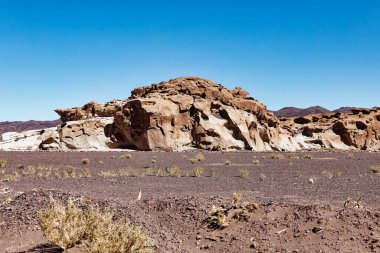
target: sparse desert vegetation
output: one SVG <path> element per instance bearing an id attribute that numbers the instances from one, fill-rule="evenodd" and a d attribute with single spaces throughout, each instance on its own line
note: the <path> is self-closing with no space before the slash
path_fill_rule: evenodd
<path id="1" fill-rule="evenodd" d="M 4 169 L 6 167 L 7 161 L 8 160 L 0 159 L 0 169 Z"/>
<path id="2" fill-rule="evenodd" d="M 202 174 L 204 170 L 204 168 L 202 167 L 197 167 L 193 169 L 193 174 L 194 172 L 195 177 L 200 177 Z"/>
<path id="3" fill-rule="evenodd" d="M 242 178 L 247 178 L 249 175 L 249 170 L 247 169 L 241 169 L 239 172 L 239 176 Z"/>
<path id="4" fill-rule="evenodd" d="M 284 159 L 284 155 L 282 154 L 272 154 L 271 157 L 273 159 Z"/>
<path id="5" fill-rule="evenodd" d="M 251 249 L 251 237 L 258 248 L 265 252 L 269 246 L 280 250 L 283 245 L 290 249 L 294 249 L 292 245 L 302 248 L 294 236 L 287 227 L 306 225 L 302 219 L 307 220 L 315 211 L 317 215 L 326 215 L 334 221 L 333 230 L 325 229 L 324 233 L 328 233 L 329 238 L 323 241 L 331 247 L 338 242 L 333 231 L 339 231 L 339 241 L 343 236 L 349 243 L 351 234 L 343 228 L 354 226 L 347 222 L 354 222 L 353 217 L 360 215 L 369 224 L 374 224 L 376 218 L 368 207 L 377 206 L 376 194 L 373 190 L 379 184 L 375 165 L 380 163 L 375 153 L 358 153 L 354 159 L 347 159 L 346 154 L 334 153 L 296 153 L 300 158 L 310 154 L 313 158 L 306 162 L 302 159 L 290 162 L 286 160 L 268 159 L 272 154 L 262 154 L 259 163 L 255 164 L 252 159 L 258 159 L 247 153 L 205 153 L 204 161 L 197 161 L 193 164 L 188 162 L 189 157 L 194 157 L 199 153 L 158 153 L 153 156 L 138 152 L 134 153 L 132 160 L 121 159 L 120 154 L 94 153 L 86 153 L 86 157 L 92 162 L 84 166 L 75 167 L 82 158 L 84 153 L 39 153 L 39 159 L 34 159 L 33 153 L 29 152 L 18 157 L 11 153 L 2 153 L 2 158 L 8 161 L 4 169 L 4 174 L 0 174 L 0 217 L 4 222 L 0 224 L 0 231 L 7 239 L 5 248 L 11 248 L 19 242 L 11 236 L 18 235 L 28 238 L 28 231 L 39 234 L 37 241 L 42 244 L 52 240 L 44 236 L 40 230 L 36 230 L 36 212 L 50 209 L 48 192 L 53 192 L 55 198 L 66 208 L 71 197 L 76 206 L 84 213 L 93 205 L 104 207 L 115 206 L 114 227 L 112 231 L 122 231 L 123 236 L 128 233 L 116 224 L 131 225 L 122 218 L 126 215 L 135 223 L 142 225 L 141 229 L 154 238 L 145 249 L 160 252 L 181 252 L 180 246 L 190 252 L 201 250 L 207 252 L 223 251 L 232 246 L 226 242 L 231 241 L 237 228 L 242 231 L 240 235 L 244 240 L 235 242 L 238 251 Z M 102 236 L 106 241 L 100 239 L 92 240 L 83 238 L 70 246 L 57 242 L 64 247 L 72 247 L 82 252 L 107 252 L 106 248 L 112 249 L 106 242 L 125 241 L 124 237 L 119 237 L 113 232 L 111 236 Z M 292 244 L 272 242 L 257 243 L 267 223 L 272 225 L 268 237 L 282 235 Z M 303 231 L 328 225 L 311 222 Z M 326 203 L 331 200 L 333 211 L 324 209 L 319 201 Z M 301 203 L 299 207 L 287 202 L 287 198 Z M 267 212 L 278 220 L 269 220 L 264 217 Z M 359 243 L 365 250 L 372 245 Z M 293 212 L 304 217 L 293 219 Z M 168 161 L 170 166 L 162 167 L 163 161 Z M 360 225 L 362 234 L 369 230 Z M 347 221 L 337 219 L 342 214 Z M 152 158 L 161 162 L 151 164 Z M 304 202 L 310 202 L 312 206 L 304 206 Z M 226 160 L 235 162 L 226 166 Z M 334 185 L 335 191 L 330 191 L 330 185 Z M 168 239 L 162 239 L 160 230 Z M 32 250 L 30 245 L 22 250 Z M 278 153 L 287 158 L 287 153 Z M 343 204 L 350 197 L 351 202 Z M 304 210 L 314 210 L 310 214 Z M 340 204 L 334 210 L 335 203 Z M 101 160 L 105 163 L 94 162 Z M 213 240 L 221 237 L 220 241 Z M 355 241 L 356 248 L 359 241 Z M 249 229 L 250 233 L 243 232 Z M 282 199 L 283 195 L 289 196 Z M 343 248 L 347 246 L 339 244 Z"/>
<path id="6" fill-rule="evenodd" d="M 375 172 L 373 173 L 377 173 L 380 172 L 380 165 L 374 165 L 370 167 L 370 171 Z"/>

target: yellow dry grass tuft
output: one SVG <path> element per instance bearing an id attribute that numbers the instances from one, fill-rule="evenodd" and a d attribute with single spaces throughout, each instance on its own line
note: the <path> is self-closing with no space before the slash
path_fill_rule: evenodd
<path id="1" fill-rule="evenodd" d="M 87 215 L 88 224 L 92 224 L 88 229 L 88 237 L 89 237 L 86 248 L 87 248 L 86 252 L 91 253 L 117 253 L 121 252 L 130 253 L 149 253 L 153 252 L 152 248 L 147 245 L 150 243 L 150 238 L 147 237 L 140 227 L 134 225 L 124 219 L 117 221 L 113 221 L 114 213 L 110 208 L 102 211 L 98 208 L 91 208 Z"/>
<path id="2" fill-rule="evenodd" d="M 4 169 L 7 163 L 7 160 L 1 159 L 0 160 L 0 169 Z"/>
<path id="3" fill-rule="evenodd" d="M 50 207 L 44 210 L 37 213 L 39 219 L 40 225 L 44 233 L 49 239 L 53 243 L 65 250 L 78 244 L 84 237 L 87 231 L 87 224 L 84 212 L 78 207 L 74 203 L 73 199 L 69 199 L 69 200 L 66 206 L 62 204 L 50 197 Z"/>
<path id="4" fill-rule="evenodd" d="M 114 220 L 114 212 L 110 207 L 100 211 L 100 208 L 91 206 L 85 211 L 78 207 L 75 203 L 73 199 L 69 199 L 67 205 L 64 205 L 50 197 L 50 207 L 37 213 L 41 227 L 44 233 L 49 239 L 53 243 L 65 250 L 83 242 L 85 246 L 85 252 L 90 253 L 152 253 L 153 250 L 150 246 L 150 238 L 145 234 L 141 228 L 132 224 L 124 219 L 117 221 Z"/>
<path id="5" fill-rule="evenodd" d="M 193 174 L 194 172 L 195 177 L 200 177 L 204 170 L 202 167 L 197 167 L 193 169 Z"/>
<path id="6" fill-rule="evenodd" d="M 374 173 L 378 173 L 380 170 L 380 166 L 379 165 L 375 165 L 370 167 L 370 171 L 372 171 Z"/>

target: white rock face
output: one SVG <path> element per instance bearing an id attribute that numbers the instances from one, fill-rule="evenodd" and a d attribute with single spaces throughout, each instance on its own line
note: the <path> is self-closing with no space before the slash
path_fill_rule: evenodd
<path id="1" fill-rule="evenodd" d="M 28 130 L 30 131 L 26 131 L 19 133 L 15 132 L 11 132 L 5 133 L 2 136 L 3 141 L 1 142 L 0 143 L 0 150 L 12 151 L 15 150 L 39 150 L 40 144 L 42 143 L 41 134 L 42 130 Z M 45 129 L 48 131 L 54 131 L 55 128 L 48 128 L 50 129 Z"/>
<path id="2" fill-rule="evenodd" d="M 32 130 L 19 133 L 14 132 L 4 133 L 2 136 L 3 140 L 0 144 L 0 150 L 8 151 L 45 150 L 110 150 L 109 145 L 113 143 L 110 138 L 105 135 L 105 130 L 106 126 L 113 123 L 113 117 L 107 118 L 97 118 L 85 120 L 73 121 L 69 121 L 62 125 L 57 127 L 38 130 Z"/>

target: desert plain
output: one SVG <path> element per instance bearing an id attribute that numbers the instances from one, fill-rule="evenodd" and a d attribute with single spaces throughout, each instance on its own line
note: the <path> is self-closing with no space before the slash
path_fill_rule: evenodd
<path id="1" fill-rule="evenodd" d="M 126 217 L 135 224 L 139 224 L 151 239 L 150 245 L 155 252 L 380 252 L 380 218 L 379 173 L 380 157 L 377 152 L 322 152 L 253 152 L 249 151 L 229 152 L 194 150 L 186 152 L 52 152 L 0 152 L 0 159 L 7 161 L 2 170 L 0 186 L 0 252 L 61 252 L 61 249 L 51 244 L 41 230 L 36 213 L 48 206 L 50 195 L 63 202 L 72 197 L 81 205 L 92 203 L 102 206 L 113 206 L 118 216 Z M 224 224 L 217 226 L 213 216 L 216 210 L 222 210 L 225 216 Z M 80 244 L 66 252 L 83 252 Z"/>

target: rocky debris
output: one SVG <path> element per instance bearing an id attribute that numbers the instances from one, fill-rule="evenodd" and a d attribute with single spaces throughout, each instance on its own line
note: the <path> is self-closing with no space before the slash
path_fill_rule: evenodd
<path id="1" fill-rule="evenodd" d="M 351 113 L 340 113 L 318 114 L 292 118 L 282 121 L 283 126 L 292 130 L 297 141 L 303 146 L 312 146 L 315 148 L 332 148 L 344 150 L 371 150 L 373 151 L 380 150 L 380 112 L 379 108 L 367 109 L 360 109 L 354 108 Z"/>

